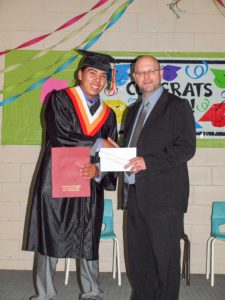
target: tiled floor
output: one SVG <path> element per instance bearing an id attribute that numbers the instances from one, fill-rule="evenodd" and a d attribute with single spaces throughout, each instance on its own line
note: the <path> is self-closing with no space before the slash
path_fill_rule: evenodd
<path id="1" fill-rule="evenodd" d="M 0 300 L 28 300 L 34 293 L 32 281 L 32 272 L 28 271 L 12 271 L 0 270 Z M 191 287 L 186 286 L 184 281 L 181 282 L 180 300 L 225 300 L 225 275 L 215 275 L 215 286 L 212 288 L 207 280 L 206 280 L 204 275 L 191 275 Z M 119 288 L 117 281 L 112 279 L 112 273 L 101 273 L 101 277 L 102 287 L 105 292 L 105 300 L 129 300 L 131 291 L 129 283 L 125 274 L 122 274 L 122 284 Z M 76 273 L 71 271 L 68 285 L 64 286 L 64 272 L 57 272 L 55 278 L 55 284 L 58 291 L 58 296 L 53 300 L 78 300 L 79 296 L 79 291 L 76 279 Z"/>

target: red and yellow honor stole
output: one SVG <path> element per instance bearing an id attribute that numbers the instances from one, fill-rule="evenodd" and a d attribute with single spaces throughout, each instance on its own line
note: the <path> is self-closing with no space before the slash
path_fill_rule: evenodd
<path id="1" fill-rule="evenodd" d="M 77 114 L 84 134 L 90 136 L 94 136 L 104 124 L 108 117 L 110 112 L 110 108 L 104 103 L 101 103 L 94 115 L 91 115 L 90 111 L 89 110 L 87 102 L 80 87 L 79 86 L 66 89 L 66 91 L 74 106 Z"/>

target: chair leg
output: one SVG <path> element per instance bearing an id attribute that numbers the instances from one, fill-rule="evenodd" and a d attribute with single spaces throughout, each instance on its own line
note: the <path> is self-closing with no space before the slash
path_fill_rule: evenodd
<path id="1" fill-rule="evenodd" d="M 68 283 L 69 275 L 69 273 L 70 259 L 71 258 L 65 258 L 65 285 L 69 284 Z"/>
<path id="2" fill-rule="evenodd" d="M 116 241 L 117 240 L 113 239 L 113 267 L 112 265 L 113 279 L 117 278 L 116 277 L 116 269 L 117 271 L 116 267 L 117 268 L 116 264 L 117 256 L 117 252 Z"/>
<path id="3" fill-rule="evenodd" d="M 119 247 L 119 243 L 117 238 L 114 238 L 116 245 L 116 250 L 117 256 L 116 254 L 117 260 L 117 270 L 118 282 L 118 286 L 121 286 L 121 276 L 120 261 L 120 254 Z"/>
<path id="4" fill-rule="evenodd" d="M 210 268 L 211 252 L 211 245 L 212 241 L 214 238 L 215 237 L 210 237 L 207 241 L 207 247 L 206 252 L 207 250 L 206 257 L 206 279 L 209 279 L 210 275 Z"/>
<path id="5" fill-rule="evenodd" d="M 214 286 L 214 254 L 215 250 L 213 249 L 215 249 L 214 246 L 216 239 L 214 238 L 211 243 L 211 286 Z"/>

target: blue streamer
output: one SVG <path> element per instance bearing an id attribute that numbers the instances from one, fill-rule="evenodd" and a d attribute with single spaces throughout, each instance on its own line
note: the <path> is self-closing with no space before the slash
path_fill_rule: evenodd
<path id="1" fill-rule="evenodd" d="M 66 68 L 77 59 L 78 55 L 75 55 L 75 56 L 71 58 L 60 66 L 60 67 L 57 68 L 52 75 L 56 74 L 62 71 Z"/>
<path id="2" fill-rule="evenodd" d="M 75 55 L 75 56 L 71 58 L 56 69 L 52 75 L 40 80 L 28 88 L 23 92 L 19 94 L 6 99 L 0 102 L 0 107 L 10 103 L 16 100 L 23 95 L 35 89 L 40 86 L 48 80 L 51 76 L 60 72 L 66 68 L 73 62 L 77 59 L 78 55 Z M 86 44 L 86 45 L 82 48 L 86 50 L 88 49 L 95 43 L 96 43 L 103 33 L 117 22 L 121 17 L 127 8 L 129 4 L 130 4 L 135 0 L 127 0 L 128 5 L 117 15 L 112 19 L 102 33 L 101 33 L 96 36 Z"/>
<path id="3" fill-rule="evenodd" d="M 109 24 L 107 26 L 105 30 L 109 29 L 109 28 L 115 24 L 121 17 L 125 11 L 126 9 L 125 7 L 119 14 L 115 16 L 115 18 L 111 20 Z"/>
<path id="4" fill-rule="evenodd" d="M 83 48 L 84 50 L 88 50 L 93 44 L 97 42 L 97 41 L 101 36 L 103 33 L 101 33 L 96 36 L 86 44 Z"/>

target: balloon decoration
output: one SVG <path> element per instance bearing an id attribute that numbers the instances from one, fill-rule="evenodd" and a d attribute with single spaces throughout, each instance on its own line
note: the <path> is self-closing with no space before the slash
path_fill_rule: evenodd
<path id="1" fill-rule="evenodd" d="M 225 0 L 213 0 L 214 3 L 220 12 L 225 16 Z"/>
<path id="2" fill-rule="evenodd" d="M 178 18 L 180 17 L 180 13 L 183 13 L 184 11 L 178 7 L 178 3 L 182 1 L 180 0 L 174 0 L 169 4 L 168 5 L 170 9 L 177 17 Z"/>

